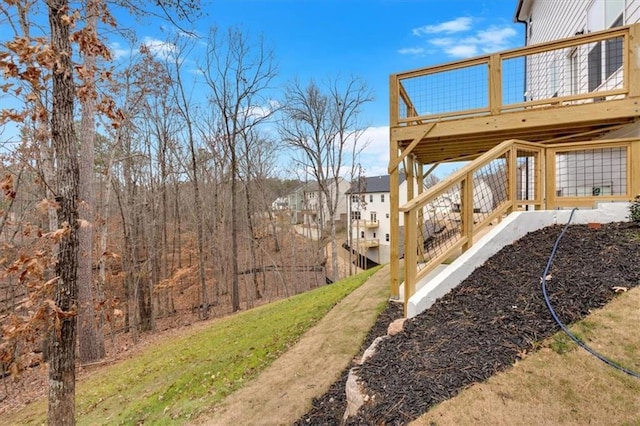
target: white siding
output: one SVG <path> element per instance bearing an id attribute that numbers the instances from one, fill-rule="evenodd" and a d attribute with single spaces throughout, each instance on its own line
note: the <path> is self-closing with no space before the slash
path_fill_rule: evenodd
<path id="1" fill-rule="evenodd" d="M 362 238 L 363 233 L 365 240 L 378 239 L 380 247 L 370 248 L 364 253 L 369 259 L 382 264 L 389 262 L 390 258 L 390 242 L 386 241 L 386 235 L 390 233 L 391 226 L 389 217 L 391 206 L 389 192 L 381 193 L 383 192 L 372 193 L 362 192 L 366 204 L 365 208 L 360 210 L 362 221 L 371 221 L 371 213 L 375 212 L 378 223 L 378 227 L 369 229 L 356 226 L 356 221 L 352 221 L 352 239 Z M 399 190 L 399 204 L 402 205 L 406 203 L 407 184 L 405 179 L 401 184 Z M 357 211 L 358 207 L 357 203 L 352 203 L 350 207 L 351 211 Z M 404 216 L 401 214 L 399 218 L 399 225 L 403 228 Z M 417 194 L 417 184 L 413 192 Z M 351 203 L 351 196 L 347 199 Z M 384 195 L 384 201 L 381 200 Z M 370 201 L 372 196 L 373 201 Z"/>
<path id="2" fill-rule="evenodd" d="M 589 5 L 594 0 L 539 0 L 533 2 L 530 17 L 530 24 L 528 44 L 534 44 L 573 36 L 577 32 L 582 30 L 586 25 L 586 11 Z"/>
<path id="3" fill-rule="evenodd" d="M 626 5 L 625 18 L 625 24 L 628 24 L 640 22 L 640 1 L 632 0 L 628 0 Z"/>
<path id="4" fill-rule="evenodd" d="M 571 37 L 582 30 L 589 31 L 587 20 L 588 11 L 595 1 L 602 1 L 606 2 L 612 0 L 533 0 L 530 12 L 530 24 L 528 44 L 535 44 L 547 41 Z M 640 22 L 640 0 L 624 0 L 624 25 Z"/>
<path id="5" fill-rule="evenodd" d="M 528 41 L 529 45 L 560 39 L 572 37 L 577 33 L 595 31 L 608 28 L 619 14 L 620 7 L 623 12 L 623 26 L 640 22 L 640 0 L 530 0 Z M 626 188 L 626 173 L 619 149 L 613 151 L 577 152 L 558 155 L 556 185 L 560 196 L 573 196 L 590 195 L 592 188 L 605 188 L 602 195 L 623 194 Z M 554 52 L 532 56 L 527 64 L 528 91 L 531 99 L 547 98 L 554 95 L 563 96 L 594 91 L 589 80 L 588 62 L 583 59 L 579 62 L 571 60 L 576 50 L 560 49 Z M 622 68 L 599 81 L 594 82 L 599 90 L 609 90 L 619 86 L 622 81 Z M 639 132 L 638 126 L 630 126 L 614 134 L 604 135 L 607 139 L 624 136 L 636 136 Z M 579 56 L 583 58 L 587 57 L 587 52 L 579 51 Z"/>
<path id="6" fill-rule="evenodd" d="M 587 150 L 556 154 L 556 167 L 558 172 L 556 176 L 556 187 L 559 196 L 621 195 L 626 193 L 626 150 L 622 148 L 611 148 L 607 149 L 600 149 L 593 151 Z M 591 192 L 597 188 L 602 188 L 602 192 L 598 194 Z"/>

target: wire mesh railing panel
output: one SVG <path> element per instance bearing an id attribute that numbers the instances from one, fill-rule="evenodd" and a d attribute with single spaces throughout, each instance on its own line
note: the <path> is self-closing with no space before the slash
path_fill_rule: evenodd
<path id="1" fill-rule="evenodd" d="M 551 104 L 555 98 L 575 96 L 583 98 L 569 102 L 600 101 L 598 97 L 587 96 L 623 88 L 624 84 L 624 37 L 620 36 L 605 39 L 601 41 L 574 45 L 502 60 L 503 106 L 529 101 L 549 100 Z"/>
<path id="2" fill-rule="evenodd" d="M 516 196 L 518 201 L 536 200 L 540 200 L 540 194 L 536 193 L 539 191 L 539 183 L 541 178 L 540 173 L 539 161 L 540 161 L 540 151 L 530 151 L 519 149 L 517 152 L 516 190 Z"/>
<path id="3" fill-rule="evenodd" d="M 419 216 L 417 249 L 419 261 L 418 270 L 422 269 L 427 266 L 429 261 L 440 256 L 456 245 L 460 241 L 462 234 L 461 214 L 460 210 L 461 204 L 461 184 L 455 184 L 423 207 Z"/>
<path id="4" fill-rule="evenodd" d="M 489 80 L 489 66 L 485 63 L 402 79 L 401 83 L 412 104 L 408 106 L 401 101 L 399 114 L 400 118 L 409 118 L 415 114 L 419 116 L 445 114 L 460 111 L 488 108 L 489 102 L 488 88 Z"/>
<path id="5" fill-rule="evenodd" d="M 556 187 L 556 197 L 603 197 L 627 194 L 627 147 L 613 147 L 611 148 L 602 148 L 556 152 L 555 159 L 556 163 L 555 167 L 556 171 L 555 183 Z"/>
<path id="6" fill-rule="evenodd" d="M 421 117 L 422 122 L 429 119 L 462 117 L 517 110 L 530 106 L 597 102 L 625 97 L 628 88 L 625 61 L 630 61 L 631 55 L 625 47 L 629 42 L 629 28 L 612 28 L 606 32 L 556 41 L 492 55 L 412 72 L 398 77 L 398 119 L 405 123 L 412 117 Z M 499 62 L 500 66 L 490 67 L 495 61 Z M 499 99 L 500 106 L 491 103 Z"/>
<path id="7" fill-rule="evenodd" d="M 528 65 L 524 56 L 512 58 L 503 60 L 501 65 L 502 75 L 502 104 L 507 105 L 519 103 L 526 101 L 525 88 L 525 67 Z"/>
<path id="8" fill-rule="evenodd" d="M 508 199 L 508 180 L 507 161 L 505 155 L 494 159 L 484 166 L 476 170 L 473 174 L 473 207 L 474 223 L 482 222 L 486 217 L 492 214 L 495 209 Z"/>
<path id="9" fill-rule="evenodd" d="M 415 115 L 412 113 L 411 115 L 409 112 L 410 110 L 405 100 L 401 98 L 400 97 L 399 104 L 399 109 L 398 113 L 400 118 L 404 118 L 409 117 Z"/>

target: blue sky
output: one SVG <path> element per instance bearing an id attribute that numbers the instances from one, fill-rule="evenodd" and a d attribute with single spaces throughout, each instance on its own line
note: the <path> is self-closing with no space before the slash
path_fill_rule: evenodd
<path id="1" fill-rule="evenodd" d="M 202 32 L 211 24 L 223 27 L 238 25 L 245 31 L 253 35 L 263 35 L 267 44 L 274 48 L 279 68 L 279 81 L 283 82 L 296 76 L 302 81 L 339 76 L 358 76 L 363 78 L 374 92 L 375 100 L 364 109 L 363 119 L 371 128 L 367 135 L 370 145 L 362 159 L 367 175 L 386 174 L 388 159 L 388 80 L 390 74 L 524 45 L 523 25 L 512 22 L 517 0 L 447 0 L 213 0 L 204 4 L 204 16 L 197 24 L 197 29 Z"/>
<path id="2" fill-rule="evenodd" d="M 363 111 L 362 119 L 370 128 L 364 137 L 370 144 L 361 160 L 367 175 L 386 174 L 388 159 L 388 82 L 390 74 L 520 46 L 524 44 L 523 25 L 513 23 L 516 0 L 226 0 L 202 0 L 202 16 L 192 24 L 195 31 L 203 36 L 212 25 L 223 29 L 236 25 L 251 37 L 263 36 L 266 44 L 274 50 L 279 72 L 275 85 L 282 85 L 295 77 L 304 83 L 313 78 L 318 82 L 328 78 L 358 76 L 365 80 L 374 93 L 375 101 L 367 105 Z M 162 51 L 168 34 L 162 30 L 168 26 L 165 20 L 147 18 L 139 23 L 118 14 L 116 18 L 122 26 L 136 29 L 138 39 Z M 127 54 L 124 42 L 112 39 L 112 47 L 117 56 Z"/>

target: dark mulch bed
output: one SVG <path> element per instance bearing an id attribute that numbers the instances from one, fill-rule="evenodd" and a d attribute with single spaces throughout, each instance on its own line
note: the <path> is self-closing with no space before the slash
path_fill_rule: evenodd
<path id="1" fill-rule="evenodd" d="M 541 291 L 540 280 L 555 242 L 562 229 L 559 224 L 532 233 L 504 248 L 471 274 L 463 283 L 434 304 L 429 310 L 406 322 L 402 332 L 383 341 L 375 355 L 359 368 L 358 375 L 365 380 L 369 391 L 374 393 L 376 404 L 366 406 L 357 417 L 349 420 L 348 424 L 405 424 L 418 417 L 434 405 L 454 396 L 465 387 L 485 380 L 497 372 L 509 368 L 523 352 L 534 350 L 534 344 L 559 331 L 546 306 Z M 614 286 L 633 287 L 640 283 L 640 228 L 628 223 L 613 223 L 593 231 L 585 225 L 570 225 L 559 246 L 547 285 L 549 297 L 561 321 L 568 325 L 582 318 L 593 309 L 601 307 L 614 297 Z M 340 381 L 335 383 L 326 395 L 314 401 L 313 408 L 295 424 L 333 425 L 340 424 L 346 405 L 344 393 L 345 372 Z M 382 331 L 396 315 L 385 311 L 375 327 Z M 385 334 L 375 331 L 370 336 Z"/>

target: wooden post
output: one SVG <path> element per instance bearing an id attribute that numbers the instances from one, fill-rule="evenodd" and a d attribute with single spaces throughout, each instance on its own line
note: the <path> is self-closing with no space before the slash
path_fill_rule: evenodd
<path id="1" fill-rule="evenodd" d="M 541 210 L 546 208 L 545 202 L 546 192 L 546 183 L 547 179 L 546 174 L 546 149 L 542 149 L 539 151 L 537 151 L 535 158 L 534 184 L 535 198 L 540 200 L 541 204 L 536 205 L 536 210 Z"/>
<path id="2" fill-rule="evenodd" d="M 627 166 L 630 171 L 630 180 L 629 178 L 630 185 L 629 190 L 630 194 L 629 195 L 632 200 L 636 195 L 640 195 L 640 140 L 630 142 L 630 147 L 628 151 Z"/>
<path id="3" fill-rule="evenodd" d="M 489 107 L 491 114 L 495 115 L 500 114 L 502 107 L 502 87 L 501 64 L 501 56 L 498 54 L 494 54 L 490 56 L 489 63 Z"/>
<path id="4" fill-rule="evenodd" d="M 418 211 L 414 208 L 404 213 L 405 243 L 405 260 L 404 268 L 405 272 L 404 289 L 404 313 L 406 318 L 409 298 L 415 293 L 417 270 L 417 217 L 416 212 Z"/>
<path id="5" fill-rule="evenodd" d="M 545 155 L 545 208 L 547 210 L 551 210 L 556 209 L 556 189 L 555 185 L 556 169 L 556 150 L 548 148 L 547 147 Z"/>
<path id="6" fill-rule="evenodd" d="M 508 215 L 516 209 L 518 204 L 517 185 L 518 174 L 517 151 L 517 147 L 512 145 L 511 149 L 507 153 L 507 164 L 508 170 L 507 174 L 508 192 L 508 199 L 510 203 L 510 206 L 507 211 Z M 528 169 L 526 172 L 529 173 Z"/>
<path id="7" fill-rule="evenodd" d="M 629 27 L 629 36 L 625 38 L 627 48 L 625 53 L 624 62 L 624 75 L 627 79 L 629 92 L 628 93 L 628 97 L 636 97 L 640 96 L 640 24 L 636 24 Z"/>
<path id="8" fill-rule="evenodd" d="M 390 79 L 390 149 L 389 156 L 390 164 L 396 164 L 396 166 L 389 169 L 390 179 L 390 297 L 393 299 L 399 299 L 399 277 L 400 273 L 399 246 L 399 173 L 396 161 L 398 157 L 399 146 L 398 141 L 394 136 L 393 131 L 398 124 L 399 112 L 398 83 L 397 76 L 391 74 Z"/>
<path id="9" fill-rule="evenodd" d="M 462 247 L 463 252 L 472 246 L 473 242 L 473 222 L 474 218 L 473 179 L 473 172 L 467 173 L 465 178 L 462 182 L 461 195 L 461 209 L 462 231 L 462 235 L 466 240 Z"/>

